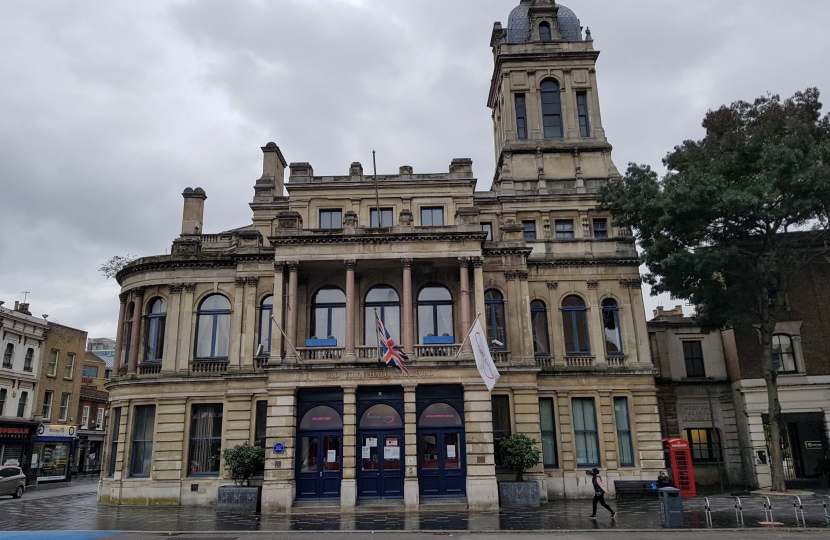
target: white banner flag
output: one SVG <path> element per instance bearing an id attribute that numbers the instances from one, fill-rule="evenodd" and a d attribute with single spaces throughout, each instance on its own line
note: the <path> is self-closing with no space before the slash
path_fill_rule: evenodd
<path id="1" fill-rule="evenodd" d="M 478 370 L 483 380 L 489 391 L 492 391 L 499 379 L 500 375 L 492 359 L 489 348 L 486 335 L 479 321 L 477 321 L 471 332 L 469 337 L 474 354 Z"/>

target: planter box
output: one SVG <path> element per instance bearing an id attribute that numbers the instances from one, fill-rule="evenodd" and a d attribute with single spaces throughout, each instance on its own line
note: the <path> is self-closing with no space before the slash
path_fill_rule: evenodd
<path id="1" fill-rule="evenodd" d="M 424 339 L 424 345 L 433 345 L 454 344 L 454 336 L 425 336 Z"/>
<path id="2" fill-rule="evenodd" d="M 533 481 L 529 482 L 498 482 L 500 506 L 505 507 L 538 507 L 541 505 L 540 500 L 540 490 L 538 482 Z"/>
<path id="3" fill-rule="evenodd" d="M 232 512 L 255 513 L 260 511 L 261 487 L 251 487 L 221 486 L 218 491 L 217 510 L 221 511 Z"/>
<path id="4" fill-rule="evenodd" d="M 306 339 L 306 347 L 310 348 L 333 347 L 337 347 L 337 339 Z"/>

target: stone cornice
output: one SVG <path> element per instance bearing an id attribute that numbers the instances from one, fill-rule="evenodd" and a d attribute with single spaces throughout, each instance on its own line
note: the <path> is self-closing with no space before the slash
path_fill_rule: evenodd
<path id="1" fill-rule="evenodd" d="M 237 262 L 230 259 L 212 259 L 208 260 L 202 259 L 197 259 L 189 260 L 185 259 L 177 260 L 166 259 L 131 265 L 120 271 L 117 276 L 117 279 L 120 284 L 126 277 L 136 274 L 157 270 L 167 270 L 183 268 L 196 269 L 202 268 L 206 269 L 220 267 L 235 267 Z"/>
<path id="2" fill-rule="evenodd" d="M 639 268 L 640 264 L 639 260 L 635 259 L 572 259 L 568 260 L 540 261 L 527 261 L 528 267 L 544 268 L 563 267 L 586 267 L 609 266 L 633 266 Z"/>
<path id="3" fill-rule="evenodd" d="M 305 244 L 354 244 L 373 245 L 410 242 L 440 242 L 473 241 L 482 242 L 486 237 L 486 232 L 453 232 L 435 233 L 423 232 L 425 233 L 379 235 L 365 236 L 355 236 L 339 234 L 335 235 L 304 235 L 269 237 L 268 239 L 272 246 L 300 245 Z"/>

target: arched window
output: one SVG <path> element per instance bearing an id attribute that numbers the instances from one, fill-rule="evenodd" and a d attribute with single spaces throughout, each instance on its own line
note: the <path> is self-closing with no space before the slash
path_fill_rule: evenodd
<path id="1" fill-rule="evenodd" d="M 619 310 L 617 302 L 612 299 L 607 299 L 602 302 L 602 312 L 606 351 L 607 355 L 619 355 L 623 354 L 623 349 L 621 332 L 619 320 Z"/>
<path id="2" fill-rule="evenodd" d="M 531 321 L 534 353 L 537 356 L 549 357 L 551 353 L 548 325 L 547 310 L 546 306 L 543 301 L 536 300 L 531 303 Z"/>
<path id="3" fill-rule="evenodd" d="M 494 349 L 506 349 L 506 333 L 505 310 L 503 296 L 499 291 L 492 289 L 485 292 L 485 318 L 487 326 L 489 346 Z"/>
<path id="4" fill-rule="evenodd" d="M 327 287 L 318 291 L 314 298 L 312 308 L 312 322 L 311 327 L 313 334 L 312 339 L 335 339 L 338 346 L 345 346 L 346 295 L 341 289 L 334 287 Z"/>
<path id="5" fill-rule="evenodd" d="M 587 311 L 584 301 L 579 296 L 567 296 L 562 303 L 564 333 L 566 354 L 571 355 L 590 355 L 590 348 L 588 334 Z"/>
<path id="6" fill-rule="evenodd" d="M 158 362 L 162 360 L 167 308 L 166 301 L 161 298 L 157 298 L 151 302 L 148 312 L 145 342 L 145 349 L 144 362 Z"/>
<path id="7" fill-rule="evenodd" d="M 270 356 L 273 325 L 271 319 L 273 314 L 274 300 L 274 296 L 268 296 L 261 302 L 260 321 L 260 339 L 259 343 L 261 346 L 260 356 Z"/>
<path id="8" fill-rule="evenodd" d="M 400 344 L 400 329 L 401 325 L 400 318 L 401 312 L 399 295 L 393 288 L 386 286 L 379 286 L 370 290 L 366 296 L 364 307 L 364 345 L 369 346 L 377 346 L 377 334 L 375 316 L 375 311 L 396 343 Z"/>
<path id="9" fill-rule="evenodd" d="M 12 362 L 14 347 L 12 343 L 7 343 L 4 354 L 3 359 L 3 367 L 11 369 L 12 367 Z"/>
<path id="10" fill-rule="evenodd" d="M 24 371 L 29 372 L 33 372 L 33 367 L 34 349 L 29 347 L 25 356 L 24 365 Z"/>
<path id="11" fill-rule="evenodd" d="M 228 355 L 231 318 L 231 303 L 226 297 L 220 294 L 214 294 L 206 298 L 199 307 L 198 315 L 197 330 L 196 359 L 227 359 Z"/>
<path id="12" fill-rule="evenodd" d="M 404 427 L 400 413 L 394 408 L 388 405 L 382 404 L 378 404 L 372 406 L 364 412 L 359 423 L 359 428 L 379 428 L 383 429 L 402 428 Z"/>
<path id="13" fill-rule="evenodd" d="M 795 355 L 791 336 L 784 334 L 778 334 L 773 337 L 773 349 L 772 354 L 773 364 L 779 373 L 797 373 L 797 367 L 795 361 Z"/>
<path id="14" fill-rule="evenodd" d="M 125 316 L 123 332 L 124 354 L 122 361 L 122 365 L 126 365 L 129 358 L 130 352 L 131 338 L 134 314 L 135 309 L 135 305 L 132 301 L 127 307 Z"/>
<path id="15" fill-rule="evenodd" d="M 448 289 L 439 285 L 431 285 L 422 289 L 418 297 L 418 318 L 419 344 L 431 344 L 447 342 L 455 342 L 445 338 L 453 338 L 454 334 L 453 311 L 452 297 Z"/>
<path id="16" fill-rule="evenodd" d="M 560 87 L 558 83 L 550 78 L 541 83 L 541 93 L 544 134 L 545 138 L 563 138 L 563 133 L 561 103 Z"/>
<path id="17" fill-rule="evenodd" d="M 459 426 L 463 425 L 463 418 L 454 407 L 446 403 L 439 402 L 430 405 L 420 414 L 418 425 L 420 427 L 438 427 Z"/>
<path id="18" fill-rule="evenodd" d="M 539 26 L 539 30 L 540 40 L 543 42 L 550 42 L 552 39 L 551 29 L 550 25 L 546 22 L 542 22 Z"/>
<path id="19" fill-rule="evenodd" d="M 299 427 L 300 430 L 337 430 L 342 429 L 343 425 L 340 413 L 331 407 L 321 405 L 312 408 L 304 414 Z"/>

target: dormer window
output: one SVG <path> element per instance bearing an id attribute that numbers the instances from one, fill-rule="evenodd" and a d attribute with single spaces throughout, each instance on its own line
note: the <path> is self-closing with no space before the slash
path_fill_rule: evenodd
<path id="1" fill-rule="evenodd" d="M 539 34 L 541 42 L 548 42 L 552 41 L 551 27 L 548 22 L 544 22 L 539 25 Z"/>

